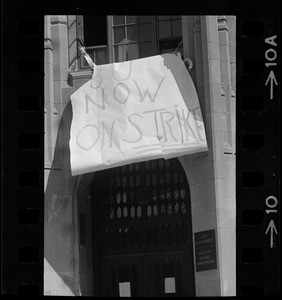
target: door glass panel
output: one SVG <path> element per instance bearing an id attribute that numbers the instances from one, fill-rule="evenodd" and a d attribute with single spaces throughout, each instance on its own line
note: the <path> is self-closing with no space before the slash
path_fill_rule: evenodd
<path id="1" fill-rule="evenodd" d="M 140 218 L 142 214 L 142 210 L 140 205 L 138 205 L 137 210 L 137 217 Z"/>
<path id="2" fill-rule="evenodd" d="M 122 208 L 118 207 L 117 212 L 117 217 L 120 218 L 121 216 L 121 209 Z"/>
<path id="3" fill-rule="evenodd" d="M 123 217 L 127 217 L 128 213 L 128 210 L 126 206 L 123 208 Z"/>
<path id="4" fill-rule="evenodd" d="M 134 218 L 135 216 L 135 208 L 132 204 L 130 211 L 131 215 L 131 218 Z"/>

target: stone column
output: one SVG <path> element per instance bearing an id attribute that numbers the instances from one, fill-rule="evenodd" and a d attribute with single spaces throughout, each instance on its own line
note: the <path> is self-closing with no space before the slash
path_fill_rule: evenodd
<path id="1" fill-rule="evenodd" d="M 51 35 L 50 20 L 50 16 L 45 16 L 44 19 L 45 30 L 44 33 L 44 105 L 45 103 L 44 110 L 45 132 L 45 152 L 44 150 L 45 158 L 45 166 L 47 173 L 50 168 L 53 160 L 55 144 L 56 140 L 56 126 L 57 120 L 56 109 L 54 105 L 54 87 L 53 64 L 53 51 Z"/>
<path id="2" fill-rule="evenodd" d="M 68 55 L 68 40 L 67 15 L 54 15 L 50 17 L 51 27 L 51 31 L 53 50 L 53 57 L 54 91 L 54 101 L 58 114 L 58 120 L 57 129 L 59 126 L 59 122 L 61 122 L 62 115 L 67 104 L 70 100 L 69 98 L 65 98 L 63 92 L 64 88 L 69 88 L 68 83 L 69 62 Z M 57 145 L 59 145 L 61 153 L 53 163 L 53 167 L 57 170 L 64 170 L 61 175 L 65 177 L 64 185 L 68 185 L 68 179 L 65 175 L 67 166 L 68 168 L 69 162 L 65 161 L 68 156 L 69 147 L 62 147 L 64 138 L 62 130 L 58 130 L 57 137 Z"/>
<path id="3" fill-rule="evenodd" d="M 74 179 L 70 173 L 70 162 L 68 141 L 70 132 L 71 112 L 70 106 L 65 109 L 67 103 L 70 99 L 64 99 L 62 95 L 63 88 L 67 87 L 68 67 L 67 22 L 66 16 L 45 16 L 45 99 L 46 123 L 47 141 L 45 140 L 46 145 L 52 145 L 54 148 L 53 158 L 49 160 L 50 164 L 46 184 L 45 194 L 44 247 L 44 295 L 63 295 L 67 296 L 79 294 L 75 273 L 77 254 L 75 251 L 75 227 L 76 225 L 73 207 L 73 193 Z"/>
<path id="4" fill-rule="evenodd" d="M 230 101 L 231 97 L 231 83 L 229 53 L 229 47 L 228 34 L 225 22 L 226 18 L 220 18 L 220 24 L 216 16 L 201 17 L 202 25 L 203 45 L 206 39 L 207 46 L 204 52 L 203 50 L 204 71 L 206 67 L 205 78 L 205 95 L 209 98 L 211 121 L 213 155 L 214 173 L 216 222 L 218 266 L 220 287 L 220 296 L 227 296 L 236 295 L 236 225 L 235 188 L 235 158 L 233 153 L 225 153 L 226 147 L 224 136 L 224 132 L 228 132 L 231 122 L 230 113 L 228 116 L 228 109 L 230 112 L 230 105 L 221 101 Z M 219 27 L 224 30 L 218 32 Z M 221 89 L 224 89 L 224 96 Z"/>
<path id="5" fill-rule="evenodd" d="M 234 154 L 236 151 L 236 138 L 235 134 L 236 126 L 236 16 L 227 16 L 226 18 L 227 22 L 229 38 L 229 45 L 230 61 L 231 83 L 231 103 L 230 107 L 231 119 L 231 130 L 232 150 Z"/>
<path id="6" fill-rule="evenodd" d="M 62 88 L 67 87 L 68 69 L 68 46 L 67 23 L 67 16 L 63 15 L 50 16 L 51 26 L 51 30 L 53 50 L 54 60 L 53 68 L 54 72 L 54 84 L 55 102 L 58 112 L 59 117 L 61 117 L 65 104 L 62 97 Z"/>
<path id="7" fill-rule="evenodd" d="M 230 62 L 229 39 L 228 28 L 226 20 L 226 16 L 218 16 L 218 27 L 219 43 L 220 59 L 221 81 L 221 85 L 224 92 L 224 96 L 222 106 L 223 110 L 222 111 L 222 115 L 224 128 L 222 128 L 223 132 L 224 154 L 232 154 L 232 150 L 231 127 L 231 91 L 232 93 L 231 86 L 231 77 Z"/>

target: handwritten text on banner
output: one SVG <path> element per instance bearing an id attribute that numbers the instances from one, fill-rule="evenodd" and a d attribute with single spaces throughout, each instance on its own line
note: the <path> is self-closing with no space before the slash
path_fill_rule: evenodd
<path id="1" fill-rule="evenodd" d="M 175 54 L 164 54 L 135 60 L 98 66 L 94 71 L 92 79 L 79 88 L 71 97 L 73 112 L 70 143 L 71 163 L 72 174 L 77 175 L 136 162 L 160 158 L 166 159 L 207 150 L 207 145 L 204 125 L 196 91 L 190 76 L 180 56 Z"/>

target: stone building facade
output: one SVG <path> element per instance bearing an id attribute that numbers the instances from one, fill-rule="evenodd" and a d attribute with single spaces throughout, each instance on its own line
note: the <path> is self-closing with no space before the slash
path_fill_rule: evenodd
<path id="1" fill-rule="evenodd" d="M 130 291 L 130 295 L 164 296 L 168 293 L 185 296 L 228 296 L 236 294 L 236 243 L 235 154 L 236 37 L 236 20 L 234 16 L 87 16 L 54 15 L 45 17 L 45 202 L 44 295 L 121 295 Z M 208 148 L 207 152 L 179 157 L 168 162 L 159 160 L 126 166 L 111 170 L 75 176 L 71 176 L 69 144 L 72 110 L 69 96 L 91 77 L 91 71 L 77 49 L 77 38 L 84 39 L 88 51 L 96 64 L 110 63 L 169 52 L 179 47 L 184 59 L 189 58 L 193 64 L 190 74 L 197 90 L 206 130 Z M 215 233 L 212 247 L 217 264 L 205 269 L 197 268 L 200 259 L 195 241 L 198 233 L 206 233 L 211 231 Z M 123 225 L 111 225 L 112 230 L 119 230 L 112 235 L 100 234 L 110 223 L 98 222 L 106 204 L 111 206 L 109 219 L 119 221 L 125 219 Z M 140 192 L 148 200 L 129 206 L 126 201 L 134 194 L 141 199 Z M 165 220 L 158 217 L 163 213 L 167 215 Z M 114 202 L 106 201 L 114 196 Z M 150 229 L 145 233 L 142 226 Z"/>

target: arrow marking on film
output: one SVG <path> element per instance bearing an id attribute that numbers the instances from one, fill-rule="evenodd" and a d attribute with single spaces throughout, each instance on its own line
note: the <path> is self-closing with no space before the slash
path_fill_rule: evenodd
<path id="1" fill-rule="evenodd" d="M 270 248 L 273 248 L 273 233 L 274 231 L 277 235 L 278 233 L 276 227 L 273 220 L 271 220 L 269 224 L 265 233 L 266 235 L 270 229 Z"/>
<path id="2" fill-rule="evenodd" d="M 273 71 L 272 70 L 269 74 L 269 75 L 266 81 L 265 85 L 266 87 L 268 83 L 270 80 L 270 99 L 273 99 L 273 84 L 274 82 L 277 86 L 278 84 L 276 80 L 275 75 Z"/>

